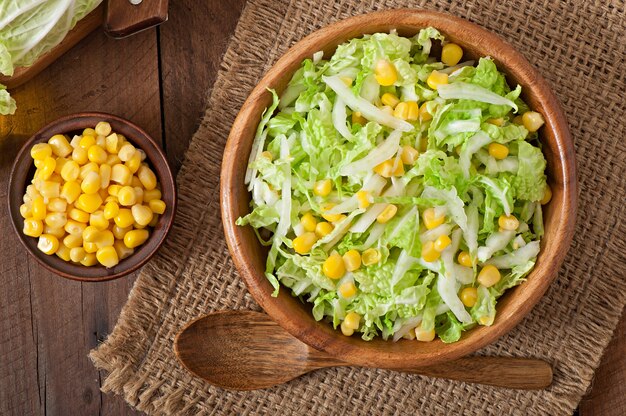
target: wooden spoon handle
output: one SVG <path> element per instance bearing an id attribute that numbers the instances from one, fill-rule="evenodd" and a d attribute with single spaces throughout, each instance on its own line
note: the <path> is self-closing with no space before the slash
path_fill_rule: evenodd
<path id="1" fill-rule="evenodd" d="M 548 387 L 552 382 L 552 369 L 549 363 L 538 359 L 499 357 L 485 357 L 475 356 L 463 358 L 450 362 L 412 370 L 398 369 L 400 371 L 434 377 L 515 389 L 542 389 Z"/>
<path id="2" fill-rule="evenodd" d="M 145 0 L 138 4 L 134 5 L 128 0 L 109 0 L 107 10 L 104 28 L 107 34 L 115 38 L 122 38 L 133 34 L 164 22 L 167 20 L 168 4 L 168 0 Z"/>

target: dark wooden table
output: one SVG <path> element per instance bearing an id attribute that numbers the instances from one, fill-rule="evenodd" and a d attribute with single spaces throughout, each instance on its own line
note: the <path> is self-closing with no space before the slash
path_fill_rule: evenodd
<path id="1" fill-rule="evenodd" d="M 222 57 L 246 0 L 217 1 L 178 0 L 170 2 L 169 21 L 161 26 L 122 40 L 108 39 L 99 29 L 28 83 L 11 92 L 19 104 L 15 116 L 0 118 L 0 219 L 0 230 L 4 231 L 0 245 L 0 415 L 122 415 L 135 413 L 119 396 L 101 394 L 100 389 L 104 376 L 93 367 L 87 355 L 113 328 L 135 279 L 134 275 L 111 282 L 92 284 L 64 280 L 44 270 L 26 254 L 10 227 L 5 203 L 10 166 L 20 146 L 33 132 L 61 115 L 88 110 L 102 111 L 120 115 L 134 121 L 161 143 L 173 168 L 177 171 L 204 109 L 208 91 L 214 80 Z M 581 404 L 580 413 L 584 415 L 626 415 L 626 319 L 624 319 L 597 375 L 595 387 Z"/>

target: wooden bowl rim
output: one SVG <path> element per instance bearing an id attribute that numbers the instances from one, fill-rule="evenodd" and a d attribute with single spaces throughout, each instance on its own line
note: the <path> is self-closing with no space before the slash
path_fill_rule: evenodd
<path id="1" fill-rule="evenodd" d="M 132 122 L 121 117 L 103 112 L 82 112 L 63 116 L 43 126 L 24 143 L 17 155 L 11 170 L 7 199 L 11 224 L 24 248 L 33 257 L 46 269 L 64 278 L 84 282 L 102 282 L 116 279 L 133 272 L 141 267 L 158 251 L 170 231 L 175 217 L 177 201 L 177 193 L 174 178 L 164 153 L 149 134 Z M 157 225 L 152 231 L 147 241 L 134 253 L 109 270 L 100 265 L 86 267 L 66 262 L 54 255 L 48 256 L 31 247 L 28 240 L 35 240 L 22 233 L 23 220 L 14 202 L 22 199 L 26 186 L 26 182 L 17 183 L 19 172 L 25 170 L 25 181 L 29 180 L 28 172 L 31 168 L 30 148 L 36 143 L 45 141 L 53 134 L 64 134 L 93 126 L 93 119 L 117 123 L 137 132 L 137 134 L 127 139 L 145 152 L 146 156 L 162 187 L 162 198 L 168 204 L 166 213 L 161 216 Z M 85 276 L 78 273 L 88 271 L 91 276 Z"/>
<path id="2" fill-rule="evenodd" d="M 222 218 L 227 244 L 235 265 L 252 296 L 278 324 L 305 343 L 334 357 L 359 366 L 389 368 L 414 368 L 460 358 L 489 344 L 508 332 L 524 318 L 541 298 L 555 277 L 573 238 L 577 207 L 577 190 L 575 154 L 567 123 L 558 101 L 541 75 L 514 47 L 493 33 L 464 19 L 444 13 L 411 9 L 397 9 L 355 16 L 324 27 L 312 33 L 291 47 L 270 69 L 252 91 L 237 116 L 226 144 L 221 175 L 221 200 Z M 255 274 L 249 260 L 241 255 L 243 243 L 241 227 L 236 226 L 237 208 L 236 189 L 242 185 L 233 182 L 243 159 L 241 155 L 246 153 L 244 140 L 236 133 L 252 122 L 256 128 L 260 114 L 254 106 L 270 88 L 274 88 L 282 78 L 282 72 L 296 61 L 300 62 L 319 50 L 327 48 L 340 34 L 359 33 L 351 38 L 378 31 L 368 29 L 375 25 L 418 29 L 433 26 L 448 35 L 470 35 L 475 40 L 479 37 L 486 46 L 475 46 L 491 51 L 494 58 L 501 57 L 499 66 L 507 75 L 514 74 L 526 90 L 532 92 L 541 108 L 551 110 L 545 115 L 546 129 L 550 126 L 555 142 L 554 151 L 560 163 L 555 168 L 562 182 L 560 205 L 554 207 L 555 240 L 549 253 L 543 248 L 536 266 L 529 276 L 523 298 L 515 298 L 515 310 L 489 327 L 480 326 L 469 331 L 457 343 L 447 344 L 435 341 L 442 347 L 424 354 L 417 345 L 414 352 L 399 352 L 392 347 L 385 349 L 367 346 L 367 342 L 344 336 L 338 331 L 326 331 L 311 317 L 305 320 L 294 318 L 294 313 L 283 300 L 285 296 L 292 296 L 284 286 L 277 298 L 272 297 L 266 277 L 262 274 Z"/>

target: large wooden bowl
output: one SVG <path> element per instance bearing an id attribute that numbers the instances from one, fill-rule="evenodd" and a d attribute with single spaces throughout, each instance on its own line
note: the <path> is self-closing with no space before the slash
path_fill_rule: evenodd
<path id="1" fill-rule="evenodd" d="M 545 81 L 524 57 L 510 45 L 489 31 L 462 19 L 441 13 L 411 10 L 394 10 L 363 15 L 338 22 L 315 32 L 296 44 L 274 65 L 251 93 L 235 121 L 228 139 L 223 160 L 221 183 L 221 206 L 226 238 L 234 263 L 252 295 L 271 317 L 289 332 L 304 342 L 337 358 L 361 366 L 389 368 L 413 368 L 459 358 L 492 342 L 515 326 L 537 303 L 553 280 L 571 242 L 576 215 L 577 189 L 574 150 L 566 121 L 558 102 Z M 400 35 L 413 36 L 419 29 L 430 26 L 437 28 L 450 40 L 462 46 L 467 57 L 491 56 L 506 75 L 511 85 L 522 84 L 524 100 L 534 109 L 542 113 L 546 122 L 540 133 L 547 164 L 549 183 L 553 191 L 552 201 L 544 208 L 545 234 L 536 266 L 526 282 L 505 294 L 498 302 L 496 322 L 490 327 L 480 326 L 464 333 L 458 343 L 445 344 L 438 340 L 429 343 L 401 340 L 395 343 L 377 338 L 368 342 L 356 337 L 346 337 L 325 322 L 315 322 L 309 305 L 292 296 L 289 289 L 283 288 L 277 298 L 271 296 L 272 288 L 264 275 L 266 256 L 251 227 L 235 226 L 236 219 L 249 212 L 250 197 L 244 185 L 244 176 L 253 138 L 263 110 L 271 104 L 270 87 L 280 93 L 304 59 L 321 49 L 328 58 L 338 45 L 354 37 L 397 29 Z"/>
<path id="2" fill-rule="evenodd" d="M 66 116 L 56 120 L 45 126 L 32 136 L 23 146 L 15 160 L 10 177 L 8 199 L 11 222 L 21 242 L 29 253 L 45 268 L 65 278 L 82 281 L 103 281 L 115 279 L 135 271 L 149 260 L 163 243 L 173 223 L 176 207 L 176 190 L 173 176 L 162 150 L 146 132 L 128 120 L 105 113 L 81 113 Z M 86 128 L 93 128 L 100 121 L 108 121 L 115 132 L 123 134 L 129 142 L 146 153 L 146 160 L 155 173 L 161 187 L 162 199 L 166 204 L 166 211 L 159 218 L 156 226 L 150 229 L 150 236 L 144 244 L 136 248 L 132 255 L 120 261 L 116 266 L 109 268 L 99 265 L 89 267 L 64 261 L 55 255 L 46 255 L 37 248 L 38 239 L 24 235 L 22 231 L 24 222 L 19 210 L 26 187 L 32 180 L 35 169 L 30 154 L 30 150 L 34 144 L 45 142 L 55 134 L 78 134 Z"/>

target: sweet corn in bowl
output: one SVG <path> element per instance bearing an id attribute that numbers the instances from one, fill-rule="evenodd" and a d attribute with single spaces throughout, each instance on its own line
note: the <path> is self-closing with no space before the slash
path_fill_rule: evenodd
<path id="1" fill-rule="evenodd" d="M 17 157 L 11 177 L 9 199 L 12 222 L 22 242 L 41 264 L 62 276 L 78 280 L 111 280 L 135 270 L 148 260 L 164 240 L 172 222 L 176 202 L 174 182 L 163 153 L 147 134 L 126 120 L 106 114 L 92 113 L 65 117 L 46 126 L 25 144 Z"/>

